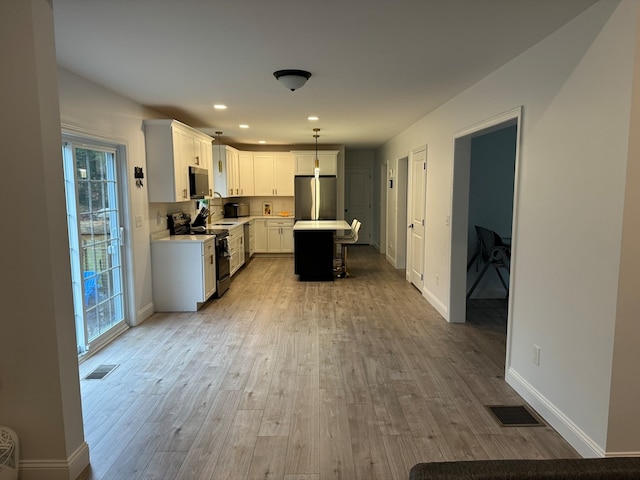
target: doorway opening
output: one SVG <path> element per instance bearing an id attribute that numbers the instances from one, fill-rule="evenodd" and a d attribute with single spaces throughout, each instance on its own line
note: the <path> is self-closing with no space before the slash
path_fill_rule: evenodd
<path id="1" fill-rule="evenodd" d="M 372 219 L 371 212 L 372 200 L 371 196 L 372 188 L 371 184 L 372 180 L 372 171 L 370 167 L 365 168 L 359 167 L 360 168 L 345 167 L 345 215 L 344 219 L 349 223 L 354 219 L 361 221 L 362 225 L 358 237 L 358 244 L 370 244 Z"/>
<path id="2" fill-rule="evenodd" d="M 512 232 L 514 181 L 517 125 L 507 125 L 500 129 L 471 138 L 467 252 L 467 300 L 466 321 L 487 329 L 506 334 L 507 328 L 511 240 Z"/>
<path id="3" fill-rule="evenodd" d="M 452 210 L 451 223 L 451 281 L 449 311 L 449 321 L 453 323 L 463 323 L 467 321 L 467 294 L 479 273 L 468 267 L 477 247 L 476 225 L 490 229 L 511 243 L 511 238 L 516 238 L 517 219 L 513 212 L 517 212 L 517 196 L 520 135 L 521 106 L 459 133 L 455 138 L 454 152 Z M 500 299 L 507 311 L 503 313 L 506 318 L 505 328 L 508 337 L 509 312 L 514 293 L 511 280 L 515 270 L 515 265 L 511 262 L 509 274 L 505 282 L 505 290 L 494 271 L 486 271 L 474 293 L 476 298 Z M 498 153 L 502 156 L 501 160 L 482 158 L 488 155 L 495 157 Z M 498 192 L 494 192 L 497 183 L 502 183 Z M 477 163 L 473 169 L 474 158 Z M 510 244 L 512 250 L 516 245 Z"/>

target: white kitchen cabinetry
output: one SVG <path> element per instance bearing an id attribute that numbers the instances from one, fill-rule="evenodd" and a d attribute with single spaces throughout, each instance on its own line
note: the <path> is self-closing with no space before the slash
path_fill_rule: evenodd
<path id="1" fill-rule="evenodd" d="M 294 169 L 294 159 L 293 155 L 288 154 L 286 155 L 275 155 L 274 159 L 275 163 L 275 169 L 274 173 L 275 183 L 275 195 L 280 196 L 294 196 L 294 176 L 295 178 Z"/>
<path id="2" fill-rule="evenodd" d="M 294 196 L 294 159 L 293 155 L 286 153 L 271 153 L 269 154 L 253 154 L 253 161 L 255 184 L 255 196 Z"/>
<path id="3" fill-rule="evenodd" d="M 267 223 L 267 251 L 270 253 L 293 253 L 293 231 L 294 219 L 285 219 L 279 220 L 273 219 L 269 219 Z"/>
<path id="4" fill-rule="evenodd" d="M 149 202 L 181 202 L 190 200 L 189 189 L 188 169 L 190 165 L 206 169 L 211 169 L 211 146 L 212 138 L 190 127 L 175 120 L 145 120 L 145 140 L 147 163 L 147 172 L 146 179 L 149 190 Z"/>
<path id="5" fill-rule="evenodd" d="M 268 223 L 268 219 L 261 218 L 253 219 L 254 225 L 253 233 L 255 245 L 254 249 L 255 253 L 268 253 L 267 228 Z"/>
<path id="6" fill-rule="evenodd" d="M 249 153 L 240 152 L 238 156 L 237 165 L 238 176 L 237 183 L 238 188 L 237 193 L 238 196 L 254 196 L 255 192 L 254 181 L 254 164 L 253 155 Z"/>
<path id="7" fill-rule="evenodd" d="M 294 219 L 262 218 L 254 219 L 253 233 L 255 244 L 255 253 L 293 253 L 293 229 Z"/>
<path id="8" fill-rule="evenodd" d="M 295 151 L 291 153 L 295 156 L 295 175 L 313 175 L 315 167 L 315 151 L 311 152 L 307 151 Z M 321 175 L 337 175 L 337 159 L 338 151 L 318 151 L 318 156 L 320 172 Z"/>
<path id="9" fill-rule="evenodd" d="M 235 177 L 237 170 L 237 165 L 238 151 L 231 147 L 222 145 L 213 145 L 213 164 L 214 190 L 218 192 L 224 197 L 235 196 L 236 181 Z"/>
<path id="10" fill-rule="evenodd" d="M 196 311 L 200 303 L 204 302 L 212 296 L 216 289 L 215 250 L 214 237 L 203 241 L 177 240 L 161 240 L 151 242 L 151 249 L 154 310 L 161 312 L 188 311 Z"/>
<path id="11" fill-rule="evenodd" d="M 230 261 L 230 275 L 233 276 L 236 271 L 245 263 L 244 231 L 244 230 L 242 225 L 229 229 L 228 239 L 231 256 Z"/>
<path id="12" fill-rule="evenodd" d="M 229 146 L 223 146 L 220 148 L 214 145 L 213 152 L 213 161 L 215 173 L 215 189 L 225 197 L 254 196 L 254 180 L 253 157 L 252 153 L 241 152 Z M 220 167 L 217 160 L 222 159 L 222 164 Z"/>

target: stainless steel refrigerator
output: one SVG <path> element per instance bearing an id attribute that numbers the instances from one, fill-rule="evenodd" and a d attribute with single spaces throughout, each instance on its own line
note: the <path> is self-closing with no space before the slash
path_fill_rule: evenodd
<path id="1" fill-rule="evenodd" d="M 295 220 L 335 220 L 337 217 L 336 205 L 337 199 L 336 176 L 320 175 L 317 179 L 312 175 L 295 177 Z"/>

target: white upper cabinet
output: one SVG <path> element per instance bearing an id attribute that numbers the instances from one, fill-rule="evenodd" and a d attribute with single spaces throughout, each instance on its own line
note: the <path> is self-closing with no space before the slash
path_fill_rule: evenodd
<path id="1" fill-rule="evenodd" d="M 294 175 L 294 157 L 290 154 L 278 154 L 274 156 L 275 168 L 274 174 L 275 190 L 275 196 L 294 196 L 294 182 L 295 184 Z"/>
<path id="2" fill-rule="evenodd" d="M 313 175 L 315 167 L 315 151 L 295 151 L 291 153 L 295 156 L 295 175 Z M 318 156 L 320 172 L 321 175 L 337 175 L 337 159 L 338 151 L 318 151 Z"/>
<path id="3" fill-rule="evenodd" d="M 227 196 L 236 196 L 240 195 L 240 183 L 239 160 L 239 153 L 235 152 L 229 151 L 226 158 L 227 168 Z"/>
<path id="4" fill-rule="evenodd" d="M 274 172 L 274 158 L 273 154 L 254 154 L 253 157 L 254 168 L 255 194 L 257 196 L 273 196 L 275 187 Z"/>
<path id="5" fill-rule="evenodd" d="M 213 144 L 213 179 L 214 191 L 218 192 L 221 196 L 226 197 L 235 196 L 235 184 L 233 178 L 234 166 L 237 162 L 238 151 L 228 146 Z"/>
<path id="6" fill-rule="evenodd" d="M 288 153 L 255 153 L 253 157 L 254 162 L 255 196 L 294 196 L 294 156 Z"/>
<path id="7" fill-rule="evenodd" d="M 211 170 L 211 148 L 212 138 L 190 127 L 175 120 L 145 120 L 145 140 L 147 163 L 147 183 L 149 190 L 149 202 L 181 202 L 190 200 L 188 170 L 190 166 L 196 166 L 207 170 Z"/>
<path id="8" fill-rule="evenodd" d="M 213 155 L 215 190 L 225 197 L 250 196 L 254 196 L 254 177 L 253 154 L 239 151 L 229 146 L 213 146 Z M 217 162 L 221 159 L 221 163 Z"/>
<path id="9" fill-rule="evenodd" d="M 253 155 L 249 153 L 240 152 L 238 156 L 238 163 L 237 167 L 238 175 L 238 180 L 239 196 L 255 196 L 254 175 L 254 164 Z"/>

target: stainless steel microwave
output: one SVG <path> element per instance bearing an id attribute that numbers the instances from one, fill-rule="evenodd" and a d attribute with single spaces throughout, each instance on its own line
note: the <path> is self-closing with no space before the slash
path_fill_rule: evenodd
<path id="1" fill-rule="evenodd" d="M 208 170 L 195 167 L 189 167 L 189 179 L 190 199 L 202 199 L 209 195 L 210 192 L 209 187 L 209 177 Z"/>

